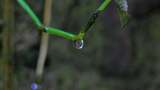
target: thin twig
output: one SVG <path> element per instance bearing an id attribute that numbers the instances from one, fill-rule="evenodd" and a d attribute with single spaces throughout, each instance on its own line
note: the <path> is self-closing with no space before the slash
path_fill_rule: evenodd
<path id="1" fill-rule="evenodd" d="M 48 40 L 49 36 L 48 33 L 42 32 L 41 42 L 39 55 L 38 60 L 36 71 L 36 75 L 40 81 L 41 81 L 43 73 L 45 61 L 46 61 L 47 52 L 48 50 L 47 51 L 48 47 Z M 48 26 L 50 25 L 51 17 L 52 2 L 54 0 L 45 0 L 44 13 L 44 19 L 43 17 L 44 21 L 44 23 L 47 27 Z"/>

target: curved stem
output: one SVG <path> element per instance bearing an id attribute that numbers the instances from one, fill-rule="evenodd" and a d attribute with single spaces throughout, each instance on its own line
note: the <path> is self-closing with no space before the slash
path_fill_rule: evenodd
<path id="1" fill-rule="evenodd" d="M 38 83 L 41 83 L 44 69 L 44 67 L 47 55 L 48 47 L 48 38 L 49 38 L 48 34 L 43 32 L 42 34 L 40 48 L 38 59 L 36 70 L 36 78 L 37 76 L 36 81 L 38 81 Z"/>
<path id="2" fill-rule="evenodd" d="M 32 19 L 35 24 L 36 24 L 39 29 L 43 29 L 50 34 L 56 35 L 59 36 L 66 38 L 64 39 L 74 40 L 76 35 L 70 34 L 72 33 L 65 32 L 59 29 L 53 28 L 48 28 L 42 24 L 42 23 L 37 16 L 26 2 L 25 0 L 18 0 L 18 2 L 24 9 L 27 13 Z"/>
<path id="3" fill-rule="evenodd" d="M 89 31 L 89 30 L 93 25 L 101 12 L 103 12 L 108 6 L 111 1 L 112 0 L 105 0 L 96 11 L 97 12 L 93 13 L 89 19 L 89 20 L 84 28 L 80 31 L 78 35 L 70 34 L 72 33 L 65 32 L 59 29 L 54 28 L 50 28 L 49 26 L 49 28 L 43 25 L 35 14 L 29 6 L 25 1 L 26 0 L 18 0 L 19 3 L 31 17 L 34 22 L 38 27 L 39 29 L 43 29 L 44 31 L 49 33 L 50 34 L 56 35 L 62 37 L 66 39 L 73 40 L 83 39 L 84 36 L 87 31 Z"/>

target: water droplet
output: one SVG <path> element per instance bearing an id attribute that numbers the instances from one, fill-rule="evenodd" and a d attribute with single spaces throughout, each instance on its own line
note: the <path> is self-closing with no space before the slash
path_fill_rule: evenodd
<path id="1" fill-rule="evenodd" d="M 76 40 L 74 43 L 74 47 L 78 49 L 82 49 L 84 46 L 84 41 L 82 40 Z"/>
<path id="2" fill-rule="evenodd" d="M 31 85 L 31 89 L 34 90 L 38 90 L 39 86 L 37 83 L 32 83 Z"/>

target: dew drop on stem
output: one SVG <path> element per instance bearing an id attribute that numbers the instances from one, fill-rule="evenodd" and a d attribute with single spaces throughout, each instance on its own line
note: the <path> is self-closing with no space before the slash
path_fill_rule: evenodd
<path id="1" fill-rule="evenodd" d="M 84 45 L 84 41 L 82 40 L 78 40 L 74 41 L 74 47 L 77 49 L 83 49 Z"/>

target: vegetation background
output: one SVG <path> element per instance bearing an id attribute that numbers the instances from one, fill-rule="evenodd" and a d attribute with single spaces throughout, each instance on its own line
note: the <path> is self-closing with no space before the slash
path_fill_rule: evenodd
<path id="1" fill-rule="evenodd" d="M 129 13 L 132 19 L 128 26 L 126 30 L 121 30 L 119 18 L 116 11 L 116 7 L 114 1 L 110 4 L 108 9 L 106 9 L 105 13 L 98 19 L 96 23 L 92 28 L 85 39 L 85 46 L 83 50 L 78 50 L 73 47 L 73 42 L 65 40 L 61 38 L 53 36 L 50 36 L 49 41 L 49 48 L 47 56 L 47 61 L 45 65 L 44 81 L 42 86 L 48 90 L 159 90 L 160 88 L 160 0 L 128 0 L 129 4 Z M 15 0 L 0 0 L 0 90 L 30 90 L 31 83 L 35 80 L 35 70 L 38 56 L 39 52 L 40 40 L 40 32 L 38 32 L 30 17 L 26 13 L 18 4 Z M 90 15 L 100 4 L 100 0 L 53 0 L 52 15 L 51 26 L 63 29 L 68 32 L 75 33 L 79 31 L 82 26 L 84 26 Z M 42 18 L 44 0 L 27 0 L 27 1 L 38 15 L 38 16 Z M 12 21 L 12 22 L 8 30 L 12 30 L 9 34 L 3 33 L 7 31 L 4 28 L 6 23 L 3 22 L 5 17 Z M 9 50 L 10 58 L 4 59 L 4 49 L 4 45 L 5 41 L 11 41 L 5 45 Z M 10 14 L 4 17 L 4 8 L 5 4 L 8 6 L 6 7 L 14 7 Z M 13 6 L 8 3 L 4 4 L 4 1 L 12 1 Z M 8 34 L 10 38 L 12 36 L 11 40 L 6 39 Z M 5 65 L 6 62 L 10 64 Z M 6 80 L 7 77 L 11 77 L 10 78 Z"/>

